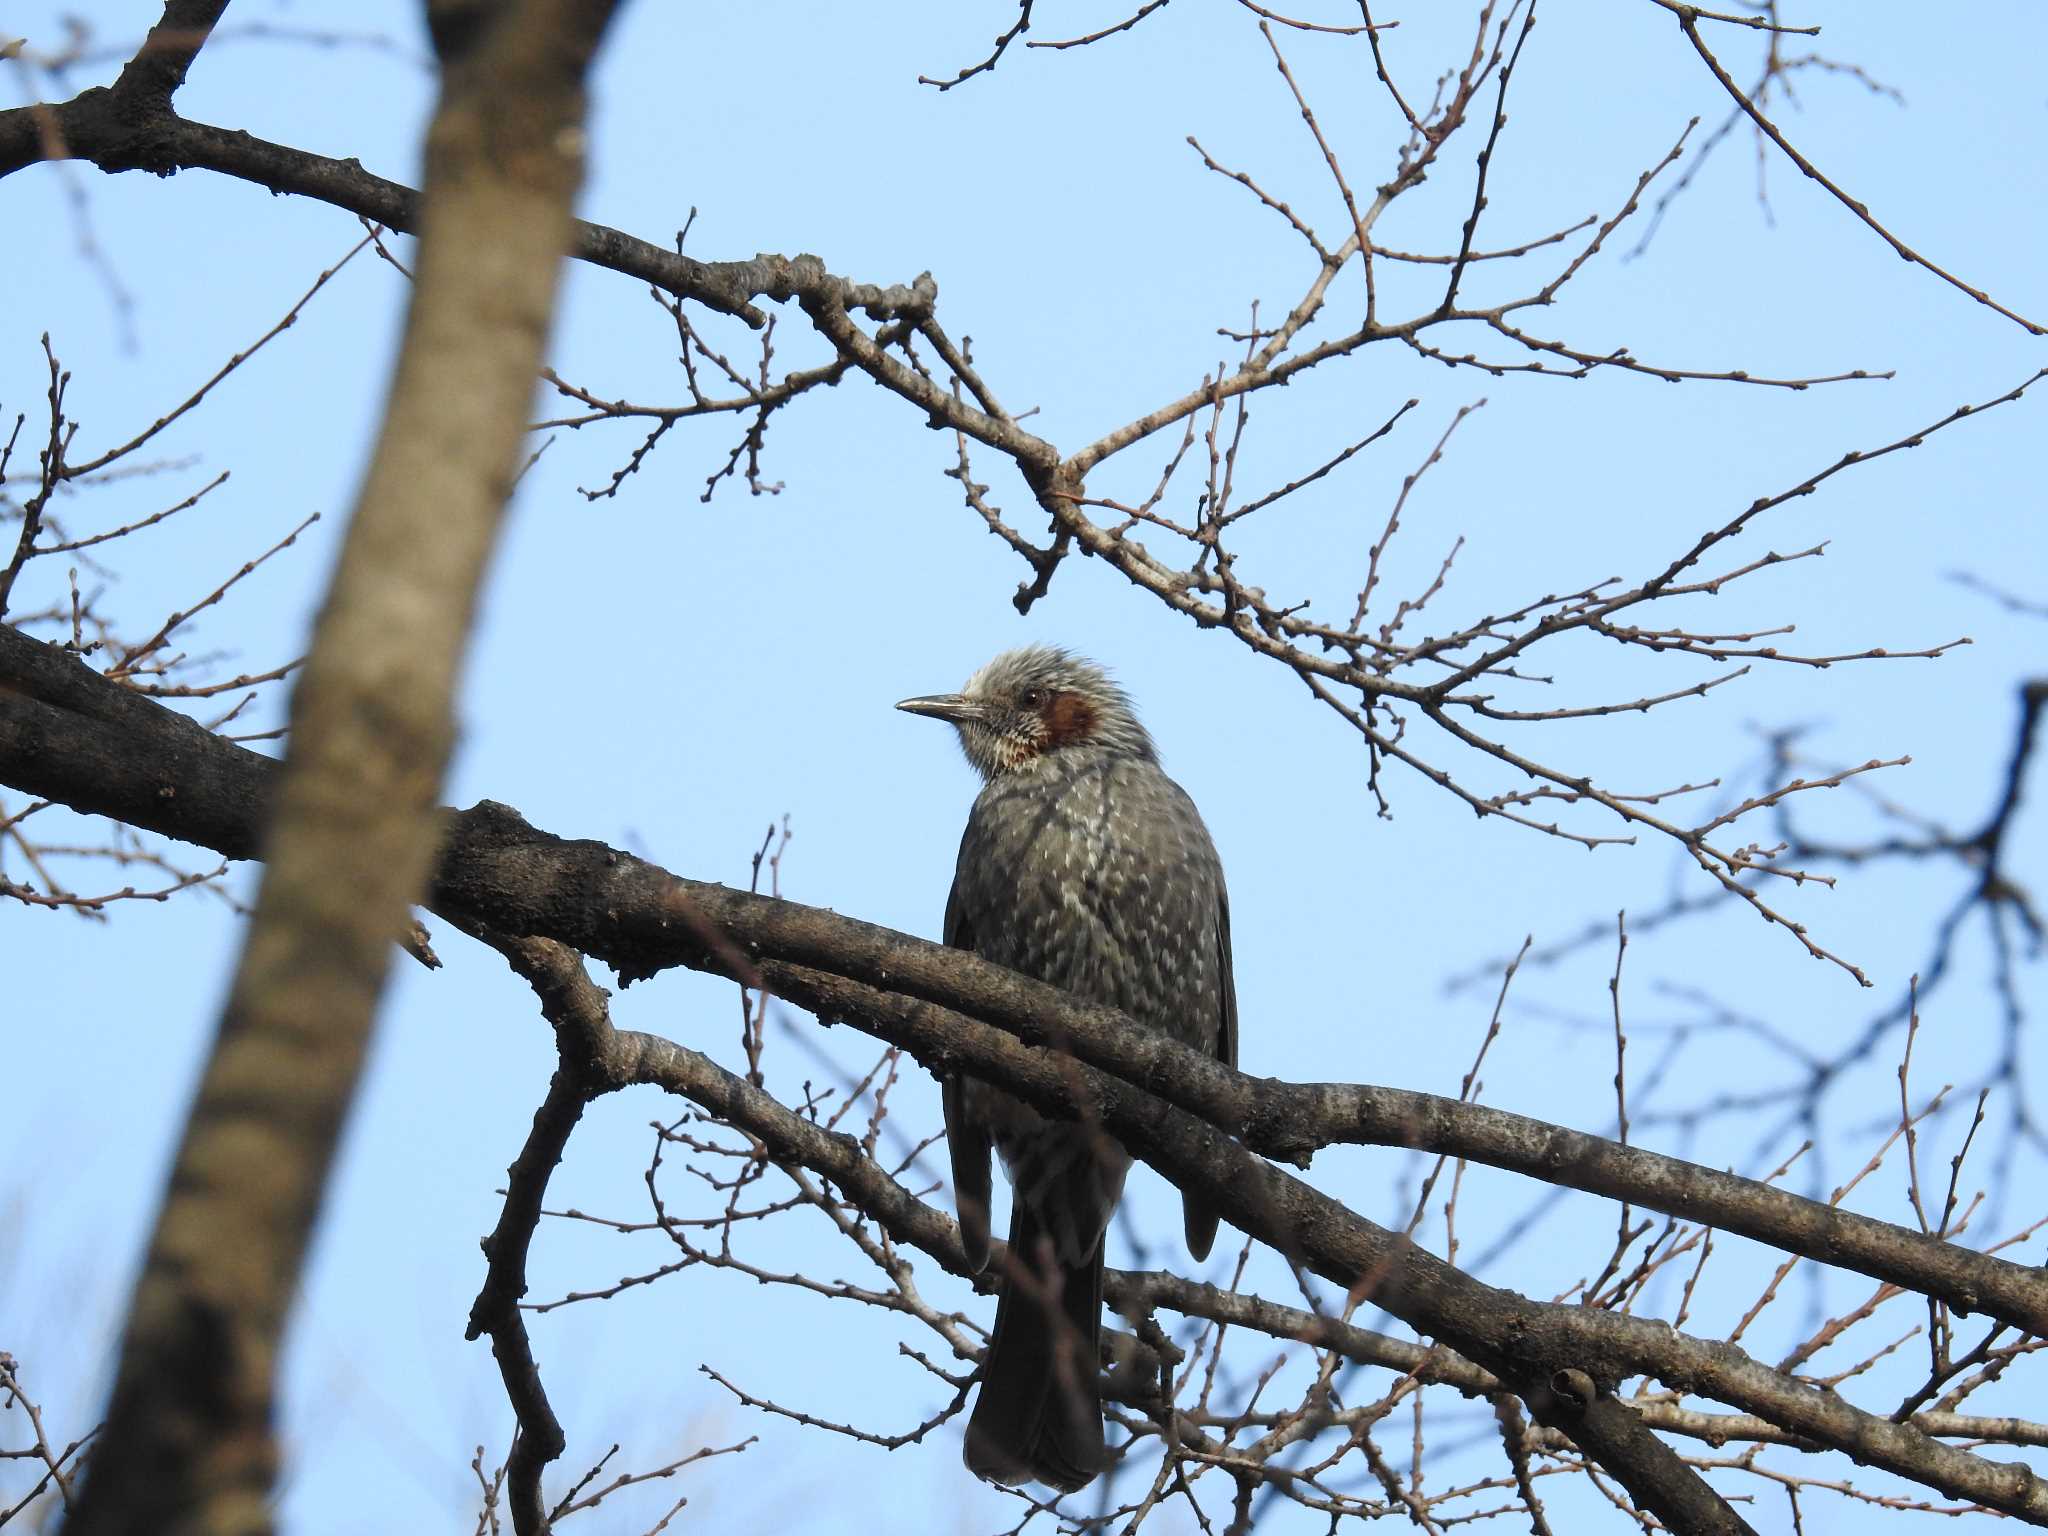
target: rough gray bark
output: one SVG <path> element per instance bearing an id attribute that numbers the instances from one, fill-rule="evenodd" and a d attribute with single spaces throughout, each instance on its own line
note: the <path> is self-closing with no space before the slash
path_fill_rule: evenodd
<path id="1" fill-rule="evenodd" d="M 271 1412 L 279 1343 L 392 953 L 427 878 L 439 830 L 434 808 L 452 736 L 451 697 L 479 581 L 510 487 L 581 176 L 582 79 L 612 7 L 561 0 L 428 6 L 442 60 L 442 93 L 428 136 L 417 283 L 383 425 L 291 710 L 291 742 L 261 846 L 266 870 L 250 931 L 133 1301 L 108 1420 L 70 1530 L 91 1535 L 140 1531 L 235 1536 L 269 1531 L 277 1461 Z M 198 43 L 191 39 L 169 78 L 147 47 L 113 91 L 162 110 Z M 164 27 L 195 7 L 173 0 Z"/>

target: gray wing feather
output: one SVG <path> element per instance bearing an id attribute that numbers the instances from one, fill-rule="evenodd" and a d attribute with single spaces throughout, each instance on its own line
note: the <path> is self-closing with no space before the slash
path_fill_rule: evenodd
<path id="1" fill-rule="evenodd" d="M 1215 1055 L 1227 1066 L 1236 1068 L 1238 1055 L 1238 1023 L 1227 890 L 1219 889 L 1216 934 L 1218 969 L 1218 1028 L 1214 1040 Z M 1191 1254 L 1198 1262 L 1207 1258 L 1219 1226 L 1220 1214 L 1192 1194 L 1184 1194 L 1184 1235 Z"/>

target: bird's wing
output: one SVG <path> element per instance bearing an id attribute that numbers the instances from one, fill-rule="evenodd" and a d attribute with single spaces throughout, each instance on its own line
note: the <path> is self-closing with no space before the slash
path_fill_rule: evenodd
<path id="1" fill-rule="evenodd" d="M 974 1273 L 986 1268 L 990 1257 L 991 1162 L 992 1148 L 987 1128 L 976 1121 L 967 1108 L 965 1079 L 950 1073 L 941 1079 L 943 1113 L 965 1259 Z M 942 935 L 944 944 L 972 952 L 974 936 L 961 907 L 957 881 L 949 893 Z"/>
<path id="2" fill-rule="evenodd" d="M 1220 1006 L 1219 1032 L 1216 1044 L 1216 1056 L 1226 1065 L 1236 1069 L 1238 1059 L 1238 1010 L 1235 990 L 1230 919 L 1227 890 L 1219 889 L 1217 935 Z"/>
<path id="3" fill-rule="evenodd" d="M 1213 1047 L 1216 1057 L 1229 1067 L 1236 1068 L 1238 1055 L 1238 1015 L 1234 978 L 1227 890 L 1219 888 L 1216 926 L 1218 1015 Z M 1217 1211 L 1191 1194 L 1184 1194 L 1184 1233 L 1190 1253 L 1198 1261 L 1207 1258 L 1221 1218 Z"/>

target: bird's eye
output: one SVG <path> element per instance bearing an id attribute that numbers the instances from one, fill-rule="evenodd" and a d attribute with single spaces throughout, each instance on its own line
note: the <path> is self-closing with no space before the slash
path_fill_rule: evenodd
<path id="1" fill-rule="evenodd" d="M 1046 701 L 1046 692 L 1042 689 L 1034 687 L 1023 690 L 1018 697 L 1019 705 L 1026 709 L 1036 709 L 1042 707 Z"/>

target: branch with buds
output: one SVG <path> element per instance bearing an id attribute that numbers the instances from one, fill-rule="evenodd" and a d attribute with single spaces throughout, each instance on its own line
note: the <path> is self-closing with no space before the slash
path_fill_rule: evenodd
<path id="1" fill-rule="evenodd" d="M 1770 510 L 1984 409 L 2018 400 L 2032 381 L 1876 449 L 1852 451 L 1793 486 L 1759 499 L 1642 580 L 1611 578 L 1417 634 L 1426 606 L 1437 612 L 1462 536 L 1423 588 L 1381 611 L 1382 562 L 1419 478 L 1445 449 L 1442 439 L 1405 479 L 1346 619 L 1271 597 L 1240 565 L 1235 542 L 1249 518 L 1334 481 L 1395 431 L 1416 402 L 1389 407 L 1384 424 L 1271 489 L 1247 494 L 1236 474 L 1255 396 L 1389 343 L 1456 368 L 1580 377 L 1596 370 L 1790 389 L 1889 376 L 1860 368 L 1783 378 L 1646 361 L 1622 347 L 1542 338 L 1525 321 L 1581 276 L 1685 147 L 1684 135 L 1606 213 L 1492 246 L 1481 240 L 1488 176 L 1507 124 L 1506 101 L 1535 22 L 1533 7 L 1480 5 L 1470 45 L 1421 111 L 1397 83 L 1368 8 L 1360 25 L 1325 25 L 1244 4 L 1345 214 L 1342 229 L 1323 232 L 1291 203 L 1194 144 L 1204 164 L 1285 223 L 1308 262 L 1307 280 L 1270 325 L 1255 304 L 1238 360 L 1077 448 L 1065 449 L 1030 430 L 941 317 L 933 276 L 883 285 L 835 274 L 813 255 L 707 261 L 664 247 L 594 224 L 576 225 L 575 256 L 645 283 L 677 337 L 685 394 L 680 403 L 635 402 L 548 370 L 544 377 L 575 409 L 536 424 L 571 431 L 615 421 L 639 425 L 640 441 L 590 497 L 612 496 L 683 422 L 731 417 L 745 424 L 704 487 L 707 500 L 727 479 L 772 494 L 764 458 L 772 418 L 851 373 L 862 373 L 956 438 L 955 478 L 967 508 L 1028 565 L 1015 601 L 1028 610 L 1072 552 L 1102 559 L 1159 602 L 1290 670 L 1360 738 L 1379 809 L 1392 807 L 1385 767 L 1400 763 L 1484 815 L 1595 848 L 1649 834 L 1673 840 L 1720 890 L 1866 984 L 1862 969 L 1819 942 L 1769 889 L 1824 878 L 1753 841 L 1717 838 L 1727 822 L 1689 822 L 1656 809 L 1674 793 L 1601 783 L 1586 767 L 1530 751 L 1504 729 L 1666 707 L 1737 682 L 1754 668 L 1938 657 L 1964 640 L 1931 636 L 1844 652 L 1800 652 L 1781 643 L 1789 624 L 1725 632 L 1690 625 L 1671 610 L 1785 563 L 1817 557 L 1825 546 L 1733 556 L 1731 546 Z M 186 119 L 169 96 L 219 8 L 197 5 L 192 23 L 154 38 L 113 87 L 0 114 L 0 173 L 57 156 L 88 160 L 109 171 L 203 168 L 346 208 L 372 224 L 369 239 L 386 259 L 381 230 L 417 231 L 418 193 L 343 162 Z M 1399 140 L 1369 195 L 1318 117 L 1279 40 L 1282 35 L 1368 50 Z M 1594 636 L 1659 664 L 1658 678 L 1638 695 L 1549 703 L 1528 695 L 1555 685 L 1528 664 L 1569 635 Z M 1412 253 L 1381 246 L 1377 230 L 1391 207 L 1449 166 L 1453 146 L 1473 137 L 1472 199 L 1453 249 Z M 1050 525 L 1042 544 L 1019 529 L 973 464 L 986 451 L 1005 459 Z M 797 307 L 827 355 L 777 376 L 770 304 Z M 1179 425 L 1181 439 L 1140 495 L 1110 490 L 1141 444 Z M 1699 23 L 1742 25 L 1776 46 L 1783 24 L 1666 4 L 1711 68 Z M 983 61 L 935 83 L 950 88 L 994 68 L 1031 24 L 1026 4 Z M 721 319 L 760 334 L 751 365 L 706 327 Z M 1537 265 L 1509 298 L 1471 300 L 1469 286 Z M 1363 317 L 1348 330 L 1331 327 L 1340 284 L 1356 284 Z M 1740 812 L 1767 810 L 1785 794 L 1841 783 L 1833 777 L 1771 786 Z M 1148 20 L 1150 5 L 1118 24 L 1043 48 L 1091 44 Z M 1487 357 L 1446 338 L 1474 330 L 1509 350 Z M 1706 576 L 1691 574 L 1727 546 L 1730 563 Z M 1673 682 L 1662 673 L 1689 660 L 1705 667 Z M 1813 167 L 1777 134 L 1774 141 L 1811 175 Z M 1441 271 L 1424 290 L 1408 279 Z"/>

